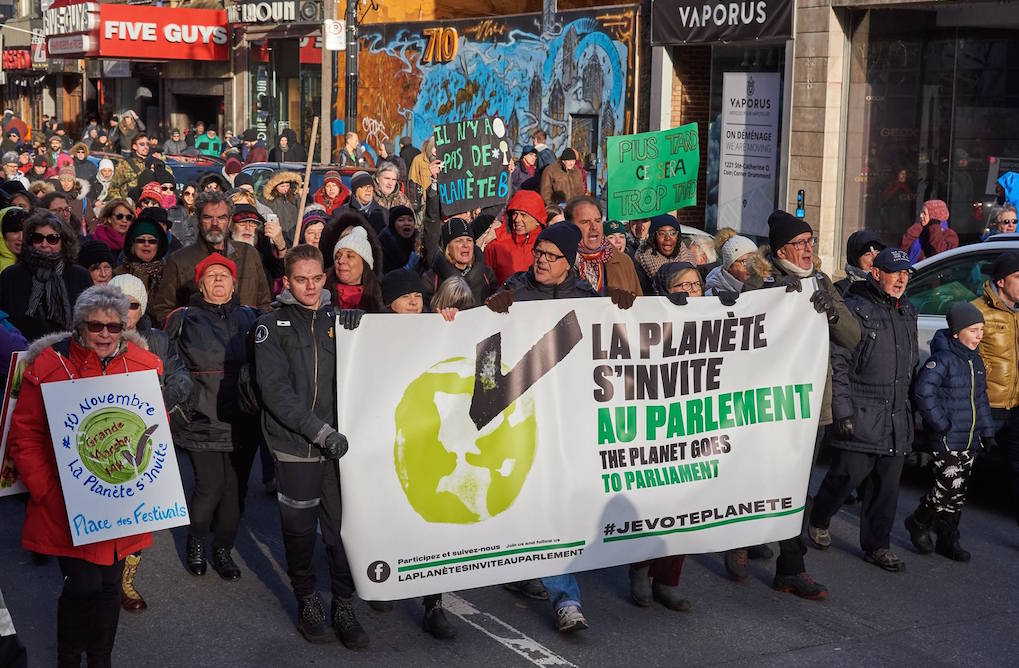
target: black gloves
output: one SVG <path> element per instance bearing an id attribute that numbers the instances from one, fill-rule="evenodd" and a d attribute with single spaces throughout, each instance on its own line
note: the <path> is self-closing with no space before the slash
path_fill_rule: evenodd
<path id="1" fill-rule="evenodd" d="M 666 296 L 672 304 L 679 306 L 685 306 L 687 303 L 688 293 L 684 292 L 678 292 L 676 293 L 670 293 Z"/>
<path id="2" fill-rule="evenodd" d="M 784 275 L 780 278 L 776 279 L 775 283 L 776 287 L 780 286 L 785 287 L 785 292 L 802 292 L 801 280 L 797 277 L 792 275 Z"/>
<path id="3" fill-rule="evenodd" d="M 336 460 L 342 457 L 348 450 L 348 442 L 345 436 L 333 430 L 325 439 L 324 444 L 320 446 L 323 456 L 327 459 Z"/>
<path id="4" fill-rule="evenodd" d="M 337 315 L 340 323 L 344 329 L 351 330 L 356 329 L 359 325 L 362 317 L 365 313 L 365 311 L 360 309 L 346 309 L 344 310 L 340 310 Z"/>
<path id="5" fill-rule="evenodd" d="M 623 310 L 631 308 L 636 297 L 636 294 L 628 291 L 616 288 L 610 288 L 606 290 L 606 294 L 617 307 Z"/>
<path id="6" fill-rule="evenodd" d="M 845 439 L 852 437 L 854 430 L 854 424 L 852 418 L 843 418 L 836 421 L 835 426 L 836 432 L 839 437 Z"/>
<path id="7" fill-rule="evenodd" d="M 729 307 L 734 306 L 739 294 L 733 291 L 719 290 L 714 294 L 719 300 L 722 305 Z"/>
<path id="8" fill-rule="evenodd" d="M 484 304 L 491 310 L 497 313 L 508 313 L 510 306 L 514 303 L 515 293 L 511 290 L 505 290 L 489 297 Z"/>
<path id="9" fill-rule="evenodd" d="M 826 314 L 829 322 L 832 323 L 837 322 L 838 318 L 835 300 L 831 293 L 822 288 L 819 288 L 811 295 L 810 300 L 817 312 Z"/>

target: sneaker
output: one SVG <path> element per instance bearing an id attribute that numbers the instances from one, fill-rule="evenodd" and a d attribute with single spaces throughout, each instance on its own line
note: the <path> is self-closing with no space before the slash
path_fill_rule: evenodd
<path id="1" fill-rule="evenodd" d="M 368 635 L 357 619 L 354 612 L 351 599 L 343 599 L 334 597 L 332 605 L 332 626 L 336 635 L 347 648 L 353 650 L 360 650 L 368 647 L 370 640 Z"/>
<path id="2" fill-rule="evenodd" d="M 579 606 L 573 605 L 566 605 L 556 610 L 557 620 L 557 631 L 567 633 L 575 631 L 584 630 L 588 628 L 588 623 Z"/>
<path id="3" fill-rule="evenodd" d="M 814 525 L 808 525 L 808 536 L 815 547 L 821 550 L 827 550 L 831 545 L 831 538 L 829 530 L 813 526 Z"/>
<path id="4" fill-rule="evenodd" d="M 889 549 L 885 548 L 881 548 L 867 553 L 864 556 L 865 561 L 876 565 L 889 572 L 900 572 L 904 571 L 906 567 L 905 562 L 900 559 L 896 554 Z"/>
<path id="5" fill-rule="evenodd" d="M 536 600 L 548 600 L 549 596 L 547 591 L 539 579 L 535 579 L 516 582 L 505 583 L 503 586 L 506 590 L 517 593 Z"/>
<path id="6" fill-rule="evenodd" d="M 751 546 L 747 548 L 748 558 L 756 560 L 769 560 L 774 557 L 774 553 L 770 547 L 766 544 L 760 544 L 762 545 Z"/>
<path id="7" fill-rule="evenodd" d="M 741 582 L 747 579 L 749 572 L 747 560 L 748 556 L 747 549 L 743 548 L 725 551 L 724 560 L 725 568 L 731 579 Z"/>
<path id="8" fill-rule="evenodd" d="M 238 566 L 232 558 L 231 552 L 230 548 L 215 548 L 213 554 L 213 568 L 224 580 L 233 581 L 239 580 L 241 576 L 241 572 Z"/>
<path id="9" fill-rule="evenodd" d="M 456 629 L 449 621 L 445 615 L 441 602 L 437 602 L 426 610 L 423 622 L 423 629 L 438 640 L 451 640 L 455 638 L 456 634 Z"/>
<path id="10" fill-rule="evenodd" d="M 299 631 L 306 640 L 313 643 L 325 643 L 333 640 L 333 634 L 327 623 L 324 605 L 319 595 L 316 593 L 298 600 L 298 616 L 297 627 Z"/>
<path id="11" fill-rule="evenodd" d="M 807 573 L 803 572 L 795 575 L 782 575 L 776 574 L 773 583 L 773 589 L 782 592 L 791 593 L 799 597 L 810 600 L 822 600 L 828 598 L 828 590 L 824 585 L 814 581 Z"/>

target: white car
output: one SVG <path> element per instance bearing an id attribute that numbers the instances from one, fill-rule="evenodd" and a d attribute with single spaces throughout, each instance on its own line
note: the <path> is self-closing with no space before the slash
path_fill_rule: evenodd
<path id="1" fill-rule="evenodd" d="M 984 282 L 989 279 L 990 266 L 1002 252 L 1019 249 L 1019 233 L 998 234 L 987 241 L 958 247 L 918 262 L 909 281 L 905 295 L 918 311 L 918 338 L 920 361 L 925 361 L 930 354 L 930 343 L 936 331 L 947 326 L 946 317 L 950 306 L 956 301 L 971 301 L 982 295 Z"/>

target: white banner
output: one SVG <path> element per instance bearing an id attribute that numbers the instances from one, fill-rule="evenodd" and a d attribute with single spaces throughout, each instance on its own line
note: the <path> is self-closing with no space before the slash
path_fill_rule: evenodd
<path id="1" fill-rule="evenodd" d="M 24 351 L 12 352 L 2 406 L 0 406 L 0 497 L 26 492 L 28 490 L 20 480 L 9 453 L 8 438 L 12 416 L 17 402 L 24 370 L 26 366 L 24 359 L 26 354 Z"/>
<path id="2" fill-rule="evenodd" d="M 744 234 L 763 236 L 768 235 L 767 218 L 775 208 L 776 168 L 780 139 L 778 135 L 781 93 L 781 78 L 779 73 L 757 72 L 724 72 L 723 77 L 722 108 L 722 128 L 719 167 L 717 229 L 731 227 Z"/>
<path id="3" fill-rule="evenodd" d="M 364 599 L 391 600 L 641 561 L 663 555 L 711 552 L 786 538 L 799 533 L 828 360 L 827 323 L 809 304 L 808 295 L 771 288 L 742 295 L 734 307 L 723 307 L 715 297 L 695 298 L 681 308 L 660 297 L 639 298 L 629 311 L 618 310 L 607 298 L 515 303 L 507 316 L 481 308 L 461 313 L 449 324 L 437 315 L 367 315 L 353 332 L 337 327 L 339 427 L 348 437 L 351 449 L 340 461 L 343 503 L 342 536 L 359 594 Z"/>
<path id="4" fill-rule="evenodd" d="M 166 413 L 156 370 L 48 383 L 40 385 L 52 438 L 73 544 L 80 545 L 188 524 L 189 517 Z"/>

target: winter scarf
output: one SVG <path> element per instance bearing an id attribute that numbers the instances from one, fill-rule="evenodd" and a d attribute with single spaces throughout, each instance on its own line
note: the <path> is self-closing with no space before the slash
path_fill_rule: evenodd
<path id="1" fill-rule="evenodd" d="M 605 286 L 604 287 L 605 270 L 604 266 L 612 256 L 613 248 L 606 239 L 594 252 L 578 247 L 576 265 L 578 273 L 599 293 L 604 294 Z"/>
<path id="2" fill-rule="evenodd" d="M 852 284 L 853 283 L 867 280 L 867 278 L 871 276 L 870 272 L 865 271 L 858 267 L 847 263 L 845 267 L 846 276 Z"/>
<path id="3" fill-rule="evenodd" d="M 101 187 L 100 192 L 96 193 L 95 199 L 98 201 L 106 201 L 108 197 L 109 189 L 112 180 L 112 176 L 108 179 L 104 178 L 100 170 L 96 175 L 96 181 Z"/>
<path id="4" fill-rule="evenodd" d="M 662 266 L 675 262 L 687 262 L 695 264 L 693 255 L 682 241 L 677 242 L 677 253 L 672 257 L 666 257 L 659 252 L 652 243 L 645 241 L 637 254 L 637 261 L 648 277 L 654 277 Z"/>
<path id="5" fill-rule="evenodd" d="M 65 265 L 63 253 L 42 252 L 30 244 L 22 250 L 22 259 L 33 271 L 32 285 L 26 315 L 56 322 L 66 330 L 72 326 L 72 313 L 63 276 Z"/>
<path id="6" fill-rule="evenodd" d="M 337 283 L 335 287 L 337 295 L 337 306 L 341 309 L 359 309 L 363 295 L 364 289 L 362 285 L 353 286 L 340 283 Z"/>
<path id="7" fill-rule="evenodd" d="M 106 244 L 115 255 L 123 250 L 125 241 L 125 234 L 118 233 L 112 226 L 104 224 L 100 224 L 92 231 L 92 236 Z"/>
<path id="8" fill-rule="evenodd" d="M 730 291 L 738 294 L 742 292 L 744 284 L 729 272 L 719 266 L 711 270 L 705 280 L 705 294 L 709 295 L 714 295 L 721 291 Z"/>
<path id="9" fill-rule="evenodd" d="M 135 260 L 130 260 L 124 264 L 125 269 L 134 276 L 140 272 L 149 277 L 151 286 L 158 285 L 161 279 L 165 265 L 164 260 L 158 259 L 148 262 L 143 262 Z"/>
<path id="10" fill-rule="evenodd" d="M 816 272 L 815 268 L 812 266 L 808 269 L 803 269 L 798 266 L 775 256 L 774 260 L 781 268 L 785 272 L 801 279 L 812 277 Z"/>
<path id="11" fill-rule="evenodd" d="M 922 245 L 921 239 L 918 237 L 910 246 L 908 250 L 909 260 L 911 264 L 915 264 L 925 257 Z M 943 231 L 948 229 L 948 220 L 940 221 L 940 229 Z M 934 224 L 935 220 L 928 224 Z"/>

